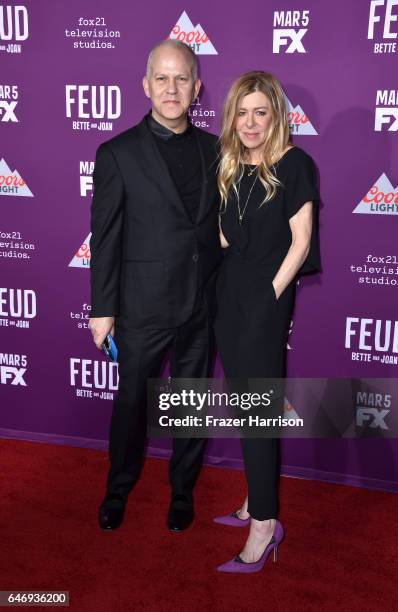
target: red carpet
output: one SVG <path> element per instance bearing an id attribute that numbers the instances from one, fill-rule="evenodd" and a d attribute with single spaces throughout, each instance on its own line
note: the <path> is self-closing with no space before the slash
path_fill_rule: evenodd
<path id="1" fill-rule="evenodd" d="M 130 497 L 124 524 L 117 532 L 101 532 L 97 526 L 97 507 L 102 497 L 107 465 L 106 452 L 35 443 L 0 440 L 2 492 L 0 517 L 1 533 L 0 590 L 69 590 L 72 610 L 121 611 L 127 610 L 202 611 L 268 610 L 272 611 L 333 610 L 353 611 L 398 610 L 398 495 L 304 480 L 283 478 L 281 486 L 281 518 L 287 535 L 279 550 L 279 561 L 274 565 L 270 557 L 261 573 L 246 576 L 220 575 L 214 569 L 239 551 L 247 530 L 213 524 L 212 517 L 235 509 L 244 492 L 244 474 L 235 470 L 204 468 L 196 491 L 197 517 L 193 526 L 184 533 L 169 533 L 164 525 L 168 504 L 167 461 L 147 459 L 142 479 Z"/>

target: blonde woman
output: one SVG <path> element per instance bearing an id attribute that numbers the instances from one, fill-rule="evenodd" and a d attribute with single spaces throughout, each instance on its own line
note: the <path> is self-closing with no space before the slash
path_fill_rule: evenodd
<path id="1" fill-rule="evenodd" d="M 312 159 L 301 149 L 289 144 L 289 129 L 284 94 L 278 81 L 269 73 L 257 71 L 244 74 L 233 83 L 226 97 L 220 141 L 221 153 L 218 184 L 222 202 L 220 216 L 220 240 L 225 253 L 218 280 L 218 313 L 216 321 L 216 336 L 226 379 L 283 378 L 286 340 L 294 301 L 295 283 L 299 274 L 320 270 L 313 207 L 318 198 L 315 168 Z M 260 570 L 273 550 L 275 560 L 278 545 L 283 538 L 283 528 L 277 517 L 278 456 L 279 438 L 241 438 L 248 494 L 239 511 L 217 518 L 216 522 L 234 526 L 250 526 L 249 534 L 240 555 L 218 567 L 218 571 L 248 573 Z"/>

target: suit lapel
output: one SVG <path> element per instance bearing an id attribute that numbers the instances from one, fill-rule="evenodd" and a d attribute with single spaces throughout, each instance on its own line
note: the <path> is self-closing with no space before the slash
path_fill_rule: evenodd
<path id="1" fill-rule="evenodd" d="M 209 180 L 208 173 L 212 172 L 216 173 L 215 166 L 216 162 L 215 157 L 215 151 L 213 151 L 202 143 L 201 135 L 200 131 L 194 128 L 194 132 L 196 137 L 201 159 L 202 171 L 202 184 L 198 215 L 195 223 L 199 223 L 207 213 L 209 199 L 212 200 L 209 196 Z"/>
<path id="2" fill-rule="evenodd" d="M 155 138 L 149 129 L 144 118 L 138 126 L 139 130 L 141 153 L 142 155 L 140 160 L 142 167 L 142 172 L 153 182 L 157 184 L 162 194 L 182 213 L 188 217 L 186 209 L 178 191 L 171 177 L 166 164 L 156 144 Z"/>
<path id="3" fill-rule="evenodd" d="M 183 214 L 190 220 L 189 216 L 179 193 L 171 177 L 166 164 L 157 146 L 155 137 L 149 129 L 145 118 L 138 124 L 139 134 L 139 140 L 141 151 L 140 161 L 142 168 L 142 172 L 153 182 L 157 184 L 161 193 Z M 197 218 L 194 223 L 199 223 L 207 213 L 208 202 L 209 198 L 208 189 L 208 172 L 215 172 L 215 152 L 202 141 L 201 134 L 197 128 L 193 127 L 194 133 L 198 147 L 200 157 L 202 174 L 201 189 L 200 199 Z"/>
<path id="4" fill-rule="evenodd" d="M 194 127 L 194 132 L 199 152 L 201 164 L 201 175 L 202 175 L 200 200 L 199 204 L 197 217 L 195 221 L 196 224 L 200 222 L 200 221 L 203 216 L 205 206 L 207 198 L 207 166 L 202 145 L 200 139 L 199 132 Z"/>

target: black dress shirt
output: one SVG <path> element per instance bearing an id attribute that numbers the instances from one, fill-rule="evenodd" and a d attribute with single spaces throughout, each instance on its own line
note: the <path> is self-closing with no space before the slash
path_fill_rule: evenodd
<path id="1" fill-rule="evenodd" d="M 190 123 L 183 133 L 175 133 L 159 123 L 149 114 L 146 119 L 149 128 L 155 137 L 160 152 L 168 168 L 170 174 L 180 195 L 188 215 L 193 222 L 196 221 L 199 207 L 202 183 L 203 180 L 200 154 L 197 142 Z"/>

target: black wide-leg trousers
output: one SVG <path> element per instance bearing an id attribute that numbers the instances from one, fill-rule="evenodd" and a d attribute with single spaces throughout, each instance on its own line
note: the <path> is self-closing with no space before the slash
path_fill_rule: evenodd
<path id="1" fill-rule="evenodd" d="M 217 286 L 217 296 L 218 306 L 215 327 L 217 343 L 224 371 L 230 390 L 237 388 L 252 391 L 261 391 L 261 379 L 273 380 L 279 391 L 279 398 L 273 402 L 273 414 L 269 414 L 264 407 L 263 414 L 257 409 L 256 414 L 265 417 L 274 416 L 283 412 L 283 378 L 285 374 L 286 345 L 291 313 L 294 304 L 295 282 L 290 283 L 277 301 L 272 284 L 272 278 L 261 274 L 261 270 L 254 269 L 240 257 L 232 254 L 226 256 L 220 270 Z M 241 438 L 241 445 L 248 490 L 248 511 L 253 518 L 260 520 L 276 518 L 278 513 L 278 489 L 280 466 L 280 440 L 276 437 L 245 437 L 244 432 Z M 264 380 L 262 392 L 266 390 L 267 384 Z"/>
<path id="2" fill-rule="evenodd" d="M 109 445 L 110 467 L 107 482 L 107 496 L 120 496 L 124 501 L 138 479 L 142 468 L 146 438 L 147 420 L 147 379 L 159 377 L 162 364 L 167 354 L 170 353 L 170 374 L 172 378 L 207 378 L 214 345 L 211 326 L 206 305 L 202 300 L 190 319 L 180 327 L 158 330 L 130 329 L 123 325 L 116 325 L 115 338 L 119 352 L 119 388 L 114 402 L 110 428 Z M 172 495 L 184 495 L 191 503 L 193 488 L 201 467 L 206 441 L 205 439 L 174 438 L 172 454 L 169 464 L 169 477 Z"/>

